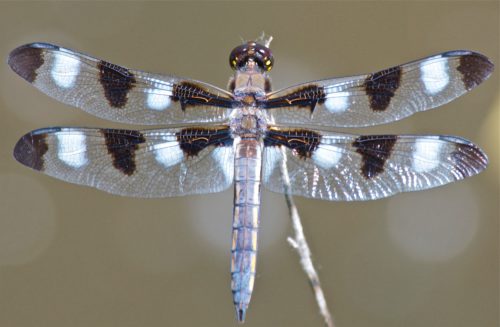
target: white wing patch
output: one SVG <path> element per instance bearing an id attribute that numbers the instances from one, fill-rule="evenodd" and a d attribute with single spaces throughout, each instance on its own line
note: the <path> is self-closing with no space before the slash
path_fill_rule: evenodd
<path id="1" fill-rule="evenodd" d="M 336 92 L 338 93 L 327 94 L 326 97 L 327 97 L 324 104 L 328 111 L 332 113 L 340 113 L 345 111 L 348 109 L 349 103 L 348 99 L 349 97 L 349 92 Z"/>
<path id="2" fill-rule="evenodd" d="M 184 154 L 175 136 L 169 136 L 165 138 L 165 143 L 156 144 L 151 148 L 155 153 L 155 159 L 166 168 L 169 168 L 178 164 L 184 159 Z"/>
<path id="3" fill-rule="evenodd" d="M 59 159 L 69 166 L 76 168 L 80 168 L 88 163 L 88 159 L 86 155 L 86 137 L 82 132 L 72 131 L 71 134 L 67 133 L 57 133 L 58 145 L 57 155 Z"/>
<path id="4" fill-rule="evenodd" d="M 336 147 L 332 145 L 321 145 L 313 152 L 312 158 L 317 165 L 325 169 L 330 169 L 336 166 L 340 160 L 342 156 L 342 152 Z"/>
<path id="5" fill-rule="evenodd" d="M 63 88 L 70 88 L 74 86 L 77 77 L 80 71 L 80 61 L 68 53 L 64 53 L 64 49 L 60 49 L 60 52 L 55 52 L 55 57 L 53 66 L 51 70 L 51 76 L 55 83 L 59 86 Z"/>
<path id="6" fill-rule="evenodd" d="M 440 58 L 436 60 L 424 61 L 420 64 L 421 78 L 426 90 L 429 94 L 433 95 L 441 91 L 448 85 L 450 78 L 448 72 L 448 64 L 446 60 Z"/>
<path id="7" fill-rule="evenodd" d="M 415 145 L 415 149 L 413 153 L 412 164 L 415 171 L 420 173 L 423 172 L 427 172 L 431 171 L 436 168 L 439 164 L 439 157 L 441 149 L 443 143 L 433 138 L 433 142 L 425 139 L 417 139 Z"/>
<path id="8" fill-rule="evenodd" d="M 164 110 L 170 106 L 171 101 L 170 97 L 171 93 L 170 91 L 161 90 L 157 89 L 147 89 L 144 91 L 148 94 L 146 99 L 147 103 L 147 107 L 154 110 L 160 111 Z"/>

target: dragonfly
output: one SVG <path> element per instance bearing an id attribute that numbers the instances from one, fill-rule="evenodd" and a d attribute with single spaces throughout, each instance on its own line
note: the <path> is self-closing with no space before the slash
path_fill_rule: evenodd
<path id="1" fill-rule="evenodd" d="M 481 53 L 465 50 L 448 51 L 365 75 L 317 80 L 273 91 L 269 74 L 274 65 L 274 58 L 270 48 L 271 37 L 262 37 L 253 41 L 243 42 L 230 52 L 229 63 L 234 72 L 226 90 L 197 80 L 130 69 L 63 47 L 46 43 L 30 43 L 14 49 L 8 57 L 8 64 L 19 76 L 50 97 L 104 119 L 122 123 L 153 126 L 142 130 L 69 127 L 52 127 L 33 130 L 20 138 L 13 151 L 14 158 L 23 165 L 67 182 L 93 187 L 117 195 L 146 198 L 158 198 L 222 192 L 234 184 L 231 260 L 231 288 L 238 322 L 244 322 L 255 282 L 261 186 L 273 192 L 288 192 L 292 195 L 332 201 L 359 201 L 380 199 L 404 192 L 424 190 L 460 180 L 480 173 L 488 164 L 487 155 L 476 145 L 462 137 L 445 135 L 355 135 L 337 132 L 335 128 L 372 126 L 391 122 L 443 105 L 475 88 L 491 75 L 495 65 Z"/>

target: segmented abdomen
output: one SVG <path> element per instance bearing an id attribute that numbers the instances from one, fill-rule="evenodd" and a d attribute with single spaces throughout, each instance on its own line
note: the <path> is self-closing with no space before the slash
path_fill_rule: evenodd
<path id="1" fill-rule="evenodd" d="M 259 221 L 260 197 L 262 150 L 262 143 L 256 139 L 251 138 L 249 139 L 242 139 L 236 144 L 235 153 L 235 172 L 233 226 L 231 267 L 233 299 L 236 309 L 237 317 L 238 321 L 243 322 L 245 318 L 245 313 L 251 298 L 254 282 L 256 269 L 257 241 Z"/>

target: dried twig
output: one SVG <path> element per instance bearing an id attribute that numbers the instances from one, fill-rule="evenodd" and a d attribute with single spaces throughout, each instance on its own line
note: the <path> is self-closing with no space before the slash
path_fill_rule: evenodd
<path id="1" fill-rule="evenodd" d="M 326 326 L 331 327 L 335 327 L 334 323 L 326 302 L 323 291 L 320 284 L 319 277 L 312 262 L 311 253 L 304 234 L 303 229 L 298 211 L 291 194 L 291 189 L 287 166 L 286 156 L 283 153 L 282 167 L 281 171 L 284 188 L 285 197 L 294 231 L 294 237 L 289 237 L 288 242 L 298 253 L 302 267 L 308 277 L 310 284 L 315 296 L 320 312 L 324 319 Z"/>

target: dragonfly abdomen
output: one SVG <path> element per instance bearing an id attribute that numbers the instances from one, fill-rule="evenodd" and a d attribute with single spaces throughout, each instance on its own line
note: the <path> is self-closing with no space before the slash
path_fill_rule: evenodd
<path id="1" fill-rule="evenodd" d="M 254 138 L 244 138 L 237 143 L 235 149 L 235 170 L 233 226 L 231 267 L 233 300 L 236 308 L 237 317 L 238 321 L 243 322 L 245 318 L 245 314 L 252 294 L 256 270 L 257 243 L 259 220 L 260 201 L 261 167 L 262 160 L 261 156 L 262 150 L 262 145 L 260 141 Z"/>

